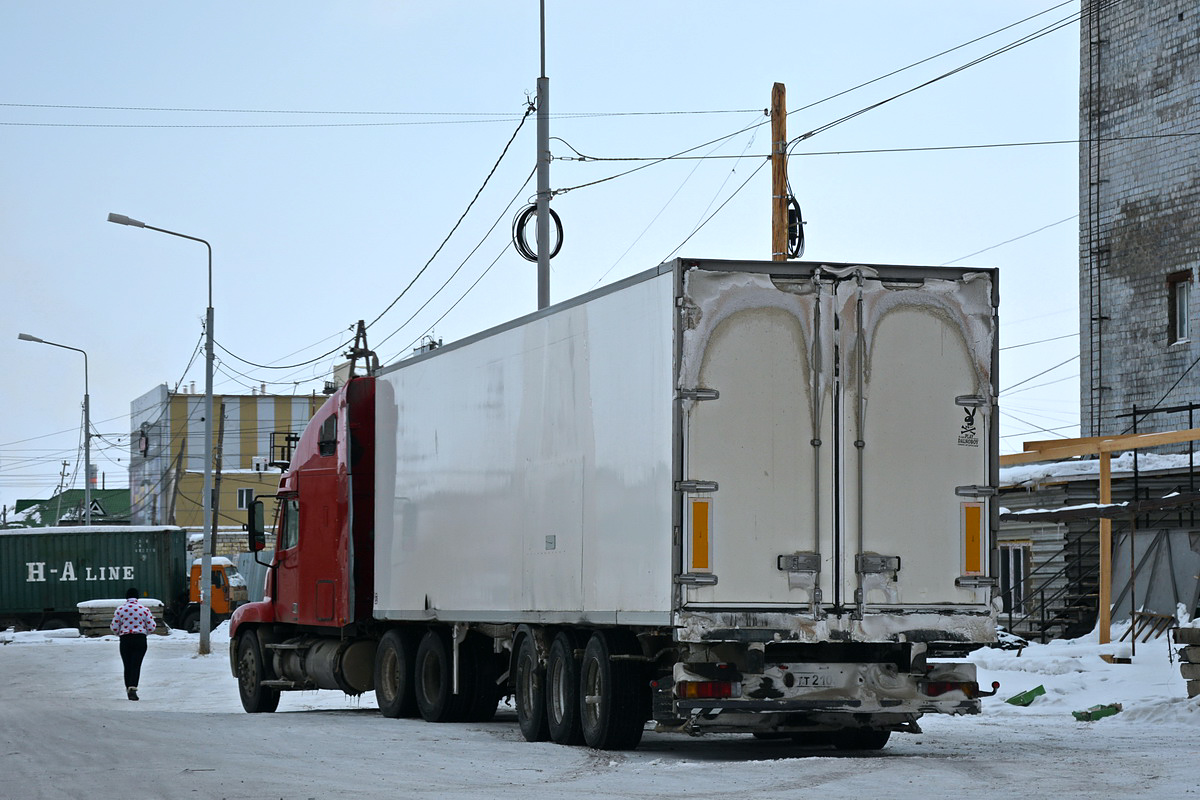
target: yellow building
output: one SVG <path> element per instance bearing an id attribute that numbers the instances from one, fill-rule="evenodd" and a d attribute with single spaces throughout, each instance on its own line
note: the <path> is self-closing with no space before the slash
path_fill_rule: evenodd
<path id="1" fill-rule="evenodd" d="M 133 525 L 175 524 L 198 530 L 203 528 L 203 496 L 205 401 L 203 393 L 169 391 L 165 383 L 131 402 L 130 514 Z M 324 395 L 282 396 L 255 393 L 248 395 L 217 395 L 213 400 L 214 488 L 219 480 L 217 528 L 240 528 L 246 520 L 245 510 L 251 496 L 275 494 L 281 472 L 277 465 L 290 459 L 291 447 L 312 416 L 327 399 Z"/>

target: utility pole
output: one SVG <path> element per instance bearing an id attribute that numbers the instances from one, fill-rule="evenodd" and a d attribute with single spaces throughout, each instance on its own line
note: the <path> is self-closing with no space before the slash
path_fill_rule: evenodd
<path id="1" fill-rule="evenodd" d="M 788 257 L 788 200 L 786 158 L 787 154 L 786 113 L 786 95 L 785 84 L 777 82 L 773 85 L 770 110 L 771 122 L 771 155 L 772 189 L 771 205 L 772 213 L 771 244 L 771 261 L 786 261 Z"/>
<path id="2" fill-rule="evenodd" d="M 56 526 L 61 518 L 62 493 L 65 487 L 66 473 L 68 465 L 68 461 L 62 461 L 62 469 L 60 473 L 60 482 L 56 491 L 57 499 L 57 508 L 54 523 Z"/>
<path id="3" fill-rule="evenodd" d="M 220 504 L 221 469 L 223 457 L 223 444 L 225 424 L 225 404 L 223 399 L 220 404 L 220 414 L 218 418 L 218 430 L 215 448 L 214 481 L 212 500 L 213 535 L 210 539 L 209 548 L 209 556 L 216 556 L 216 537 L 215 533 L 218 527 L 217 522 Z"/>
<path id="4" fill-rule="evenodd" d="M 549 80 L 546 76 L 545 27 L 545 0 L 540 1 L 540 34 L 541 50 L 540 63 L 541 69 L 537 84 L 537 188 L 536 209 L 537 231 L 538 296 L 538 309 L 546 308 L 550 304 L 549 275 L 550 178 L 549 119 Z"/>

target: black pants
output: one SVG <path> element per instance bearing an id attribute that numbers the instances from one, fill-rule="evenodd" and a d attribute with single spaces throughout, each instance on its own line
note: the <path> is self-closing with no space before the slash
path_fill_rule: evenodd
<path id="1" fill-rule="evenodd" d="M 124 668 L 125 687 L 137 687 L 139 683 L 141 665 L 147 649 L 147 643 L 146 634 L 136 633 L 119 636 L 119 648 Z"/>

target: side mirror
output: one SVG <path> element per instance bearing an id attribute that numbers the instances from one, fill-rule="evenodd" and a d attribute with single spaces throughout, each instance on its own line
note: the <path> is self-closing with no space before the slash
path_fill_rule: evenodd
<path id="1" fill-rule="evenodd" d="M 264 526 L 265 513 L 263 501 L 255 500 L 249 505 L 247 526 L 249 551 L 256 553 L 265 549 L 266 541 Z"/>

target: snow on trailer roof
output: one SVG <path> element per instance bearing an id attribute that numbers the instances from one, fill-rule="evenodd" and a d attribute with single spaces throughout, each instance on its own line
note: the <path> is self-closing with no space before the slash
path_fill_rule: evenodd
<path id="1" fill-rule="evenodd" d="M 0 530 L 0 535 L 59 534 L 79 533 L 77 534 L 104 533 L 176 531 L 183 531 L 183 527 L 175 526 L 143 526 L 121 525 L 95 525 L 91 526 L 66 526 L 27 528 L 14 528 Z"/>

